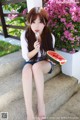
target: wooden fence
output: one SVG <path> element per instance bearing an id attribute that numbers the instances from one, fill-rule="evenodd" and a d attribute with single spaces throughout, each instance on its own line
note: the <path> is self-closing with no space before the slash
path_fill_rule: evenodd
<path id="1" fill-rule="evenodd" d="M 8 28 L 20 29 L 24 29 L 26 28 L 22 26 L 8 25 L 6 24 L 5 17 L 8 17 L 8 14 L 12 14 L 13 13 L 4 13 L 3 11 L 3 7 L 1 6 L 5 5 L 14 4 L 22 2 L 25 2 L 26 4 L 26 0 L 7 0 L 4 2 L 0 2 L 0 19 L 1 23 L 0 26 L 2 26 L 2 29 L 3 33 L 0 33 L 0 34 L 4 35 L 5 39 L 7 37 L 11 37 L 16 39 L 20 39 L 18 37 L 9 35 L 8 32 Z M 14 13 L 14 14 L 18 14 L 19 17 L 22 16 L 24 17 L 24 15 L 20 13 Z M 43 4 L 44 6 L 44 1 L 46 0 L 43 0 Z"/>
<path id="2" fill-rule="evenodd" d="M 11 37 L 16 39 L 20 39 L 18 37 L 12 36 L 8 34 L 8 30 L 7 29 L 9 28 L 20 29 L 24 29 L 26 28 L 22 26 L 8 25 L 6 24 L 5 17 L 8 17 L 8 14 L 12 14 L 10 13 L 3 13 L 3 7 L 1 6 L 9 4 L 15 4 L 21 2 L 26 2 L 26 0 L 8 0 L 7 2 L 7 0 L 4 2 L 0 2 L 0 19 L 1 23 L 0 26 L 2 26 L 3 33 L 0 33 L 2 35 L 4 35 L 5 39 L 7 37 Z M 24 15 L 20 13 L 15 13 L 13 14 L 18 14 L 19 17 Z"/>

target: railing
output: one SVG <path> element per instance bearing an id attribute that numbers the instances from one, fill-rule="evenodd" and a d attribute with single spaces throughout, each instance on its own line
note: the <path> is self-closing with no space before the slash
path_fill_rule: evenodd
<path id="1" fill-rule="evenodd" d="M 16 29 L 20 29 L 24 30 L 26 28 L 22 26 L 8 25 L 6 24 L 5 17 L 8 17 L 8 14 L 12 14 L 13 13 L 4 13 L 3 11 L 3 7 L 1 6 L 5 5 L 14 4 L 22 2 L 25 2 L 26 4 L 26 0 L 7 0 L 4 2 L 0 2 L 0 18 L 1 22 L 0 26 L 2 26 L 2 31 L 4 32 L 0 33 L 0 34 L 4 35 L 5 38 L 10 37 L 17 39 L 18 39 L 20 38 L 15 36 L 9 35 L 8 30 L 10 28 Z M 14 13 L 14 14 L 18 14 L 18 17 L 22 16 L 21 17 L 23 16 L 24 18 L 24 15 L 20 13 Z M 43 7 L 44 5 L 44 1 L 46 0 L 43 0 Z"/>
<path id="2" fill-rule="evenodd" d="M 27 0 L 7 0 L 3 2 L 2 1 L 2 5 L 11 4 L 13 4 L 21 2 L 25 2 Z"/>
<path id="3" fill-rule="evenodd" d="M 8 13 L 3 13 L 3 10 L 2 5 L 13 4 L 21 2 L 27 2 L 24 0 L 13 0 L 15 1 L 11 0 L 6 1 L 1 3 L 0 1 L 0 19 L 1 23 L 0 26 L 2 26 L 2 28 L 3 32 L 1 33 L 0 34 L 3 35 L 4 35 L 5 39 L 7 37 L 11 37 L 17 39 L 19 39 L 19 37 L 13 36 L 8 34 L 8 28 L 20 29 L 24 29 L 26 28 L 22 26 L 8 25 L 6 24 L 5 17 L 8 17 Z M 24 15 L 20 13 L 15 13 L 13 14 L 18 14 L 19 17 Z"/>

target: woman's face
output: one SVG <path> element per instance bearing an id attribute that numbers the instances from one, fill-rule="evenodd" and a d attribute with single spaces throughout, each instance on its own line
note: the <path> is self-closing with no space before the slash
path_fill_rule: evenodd
<path id="1" fill-rule="evenodd" d="M 36 17 L 38 18 L 31 23 L 31 28 L 34 33 L 39 32 L 37 33 L 41 34 L 45 26 L 42 22 L 41 22 L 39 17 Z"/>

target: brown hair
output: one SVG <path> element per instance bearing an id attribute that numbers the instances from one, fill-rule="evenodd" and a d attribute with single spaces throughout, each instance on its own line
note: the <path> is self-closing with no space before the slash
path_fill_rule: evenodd
<path id="1" fill-rule="evenodd" d="M 44 9 L 39 7 L 34 7 L 36 8 L 32 8 L 29 13 L 27 17 L 28 23 L 30 23 L 31 24 L 35 19 L 36 21 L 36 19 L 38 15 L 40 19 L 43 24 L 47 24 L 48 20 L 48 14 Z"/>
<path id="2" fill-rule="evenodd" d="M 36 9 L 36 7 L 32 9 L 31 9 L 29 13 L 28 14 L 27 19 L 28 23 L 32 24 L 31 23 L 35 20 L 36 20 L 37 16 L 39 16 L 40 20 L 44 25 L 45 23 L 45 26 L 41 35 L 41 45 L 40 49 L 42 50 L 43 48 L 44 51 L 51 50 L 55 50 L 53 49 L 52 38 L 51 33 L 48 27 L 47 26 L 48 20 L 48 16 L 47 12 L 43 9 L 38 7 Z M 30 27 L 28 27 L 26 31 L 25 37 L 27 38 L 28 42 L 28 47 L 29 51 L 32 51 L 34 48 L 34 43 L 36 40 L 34 32 L 32 31 Z M 36 54 L 32 59 L 34 59 L 38 56 Z"/>

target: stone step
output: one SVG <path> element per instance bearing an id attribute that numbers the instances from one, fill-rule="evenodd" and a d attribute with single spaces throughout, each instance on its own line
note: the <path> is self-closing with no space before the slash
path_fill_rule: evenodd
<path id="1" fill-rule="evenodd" d="M 4 78 L 0 78 L 0 112 L 1 110 L 1 109 L 10 103 L 10 102 L 19 97 L 22 90 L 21 85 L 21 71 L 17 71 L 17 72 L 11 75 Z"/>
<path id="2" fill-rule="evenodd" d="M 6 106 L 16 99 L 22 98 L 23 96 L 22 83 L 21 78 L 22 78 L 21 74 L 21 70 L 16 70 L 15 73 L 8 76 L 2 78 L 1 76 L 0 81 L 0 111 Z M 50 79 L 60 73 L 60 66 L 58 65 L 56 65 L 54 71 L 50 74 L 44 75 L 45 82 L 46 81 Z M 33 83 L 33 87 L 35 87 L 34 82 Z"/>
<path id="3" fill-rule="evenodd" d="M 2 57 L 0 57 L 0 78 L 6 76 L 7 76 L 13 73 L 19 69 L 21 69 L 24 63 L 24 61 L 21 55 L 21 51 L 17 51 L 19 52 L 16 52 L 6 55 Z"/>
<path id="4" fill-rule="evenodd" d="M 57 119 L 62 120 L 60 119 L 69 120 L 80 120 L 80 85 L 78 85 L 79 87 L 78 92 L 71 97 L 72 98 L 68 100 L 70 101 L 66 102 L 66 104 L 62 105 L 59 110 L 58 110 L 50 115 L 48 118 L 49 119 L 59 120 Z"/>
<path id="5" fill-rule="evenodd" d="M 77 90 L 78 86 L 78 82 L 77 79 L 76 79 L 72 77 L 67 76 L 62 74 L 60 74 L 58 75 L 50 80 L 49 79 L 46 83 L 45 81 L 45 86 L 44 97 L 46 108 L 46 113 L 47 117 L 53 112 L 55 112 L 58 108 L 59 110 L 60 106 L 67 102 L 71 97 Z M 9 119 L 7 120 L 26 120 L 26 116 L 27 118 L 25 108 L 24 98 L 20 98 L 16 100 L 15 100 L 8 105 L 8 106 L 3 109 L 2 108 L 2 112 L 8 112 L 8 117 Z M 37 115 L 37 99 L 36 92 L 34 89 L 33 94 L 33 108 L 35 115 L 36 117 Z"/>

